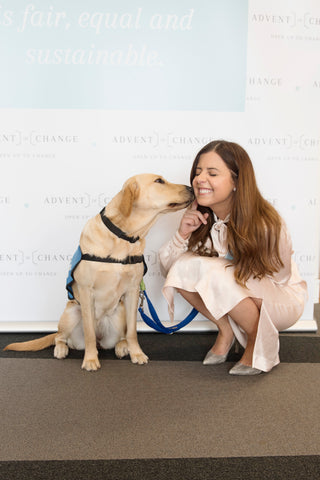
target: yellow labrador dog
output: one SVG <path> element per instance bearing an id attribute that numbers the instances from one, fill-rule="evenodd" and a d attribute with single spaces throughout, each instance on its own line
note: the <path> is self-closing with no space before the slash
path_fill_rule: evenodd
<path id="1" fill-rule="evenodd" d="M 85 350 L 82 368 L 91 371 L 100 368 L 97 346 L 108 349 L 115 347 L 116 356 L 121 358 L 129 354 L 133 363 L 144 364 L 148 362 L 148 358 L 143 352 L 138 343 L 136 327 L 136 318 L 139 294 L 139 285 L 144 272 L 143 252 L 145 245 L 145 236 L 160 214 L 179 210 L 188 206 L 194 198 L 190 187 L 169 183 L 163 177 L 152 174 L 141 174 L 128 179 L 122 189 L 100 213 L 88 221 L 82 232 L 78 250 L 79 262 L 72 272 L 71 285 L 67 286 L 69 299 L 58 325 L 58 332 L 32 341 L 12 344 L 8 345 L 4 350 L 40 350 L 55 344 L 54 356 L 59 359 L 65 358 L 70 348 Z"/>

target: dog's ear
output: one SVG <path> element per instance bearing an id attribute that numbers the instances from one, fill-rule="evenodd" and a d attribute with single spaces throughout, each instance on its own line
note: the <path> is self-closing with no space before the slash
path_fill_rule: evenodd
<path id="1" fill-rule="evenodd" d="M 127 183 L 122 191 L 122 196 L 121 201 L 119 207 L 120 212 L 123 216 L 128 217 L 130 214 L 132 210 L 133 204 L 135 199 L 137 199 L 139 194 L 139 186 L 137 182 L 133 179 L 133 180 Z"/>

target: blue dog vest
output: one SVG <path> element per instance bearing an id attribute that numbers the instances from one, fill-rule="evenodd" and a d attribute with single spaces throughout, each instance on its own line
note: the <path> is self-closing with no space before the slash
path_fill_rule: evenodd
<path id="1" fill-rule="evenodd" d="M 74 281 L 74 272 L 77 266 L 80 262 L 82 258 L 82 253 L 79 245 L 78 247 L 72 258 L 70 265 L 70 268 L 66 282 L 66 288 L 68 292 L 68 298 L 69 300 L 73 300 L 74 298 L 72 285 Z"/>
<path id="2" fill-rule="evenodd" d="M 83 254 L 79 245 L 72 258 L 68 275 L 66 282 L 66 288 L 68 292 L 68 299 L 73 301 L 74 297 L 73 290 L 72 286 L 74 281 L 74 273 L 76 268 L 81 260 L 90 261 L 109 263 L 120 264 L 131 264 L 144 263 L 144 276 L 147 271 L 147 266 L 143 255 L 137 256 L 128 256 L 122 260 L 116 259 L 110 256 L 103 258 L 88 254 Z M 104 208 L 100 213 L 101 218 L 103 222 L 110 231 L 120 238 L 129 242 L 134 243 L 139 240 L 139 237 L 129 237 L 111 222 L 104 214 Z"/>

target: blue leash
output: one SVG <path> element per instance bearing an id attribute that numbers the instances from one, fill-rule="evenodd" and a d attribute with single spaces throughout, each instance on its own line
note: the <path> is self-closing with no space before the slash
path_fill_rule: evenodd
<path id="1" fill-rule="evenodd" d="M 192 321 L 198 313 L 198 312 L 194 307 L 186 318 L 179 323 L 170 327 L 165 327 L 161 322 L 147 294 L 145 289 L 145 285 L 142 279 L 140 286 L 140 291 L 139 295 L 140 299 L 140 305 L 138 310 L 144 322 L 150 327 L 158 332 L 167 334 L 171 334 L 179 330 Z M 144 299 L 146 299 L 148 304 L 149 311 L 152 318 L 148 317 L 144 312 L 143 305 Z"/>

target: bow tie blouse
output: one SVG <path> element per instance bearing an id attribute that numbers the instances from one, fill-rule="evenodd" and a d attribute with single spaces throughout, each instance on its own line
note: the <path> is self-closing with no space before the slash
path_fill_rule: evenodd
<path id="1" fill-rule="evenodd" d="M 228 254 L 227 247 L 227 226 L 226 224 L 229 219 L 229 215 L 227 216 L 225 220 L 221 220 L 216 217 L 216 215 L 214 215 L 215 222 L 211 230 L 211 235 L 215 249 L 219 255 L 220 256 L 225 256 Z"/>

